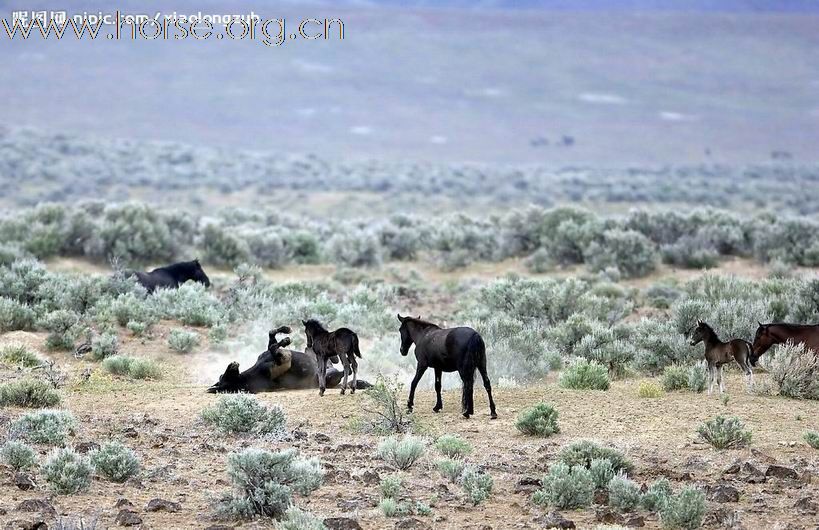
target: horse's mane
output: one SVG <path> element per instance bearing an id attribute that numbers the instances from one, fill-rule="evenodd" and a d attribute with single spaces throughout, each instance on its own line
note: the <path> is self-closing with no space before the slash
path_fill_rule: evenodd
<path id="1" fill-rule="evenodd" d="M 439 328 L 440 330 L 440 326 L 434 323 L 418 318 L 410 317 L 406 317 L 406 320 L 410 321 L 423 327 L 432 327 Z"/>
<path id="2" fill-rule="evenodd" d="M 714 337 L 718 340 L 720 340 L 718 335 L 710 325 L 703 321 L 698 322 L 698 327 L 703 327 Z"/>
<path id="3" fill-rule="evenodd" d="M 305 322 L 305 327 L 313 329 L 317 329 L 325 332 L 329 331 L 316 319 L 310 319 Z"/>

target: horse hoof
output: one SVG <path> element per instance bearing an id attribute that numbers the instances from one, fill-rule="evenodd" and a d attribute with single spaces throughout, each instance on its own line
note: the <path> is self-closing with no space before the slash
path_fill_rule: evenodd
<path id="1" fill-rule="evenodd" d="M 498 419 L 498 415 L 496 413 L 492 413 L 490 417 L 490 419 Z"/>
<path id="2" fill-rule="evenodd" d="M 343 387 L 340 392 L 341 395 L 344 395 L 346 391 Z"/>
<path id="3" fill-rule="evenodd" d="M 470 418 L 470 414 L 466 413 L 464 413 L 462 414 L 465 419 L 469 419 Z"/>
<path id="4" fill-rule="evenodd" d="M 350 393 L 351 395 L 355 393 L 355 389 L 353 386 L 350 390 Z"/>
<path id="5" fill-rule="evenodd" d="M 437 407 L 437 406 L 433 408 L 433 412 L 435 413 L 439 413 L 442 409 L 442 407 Z"/>

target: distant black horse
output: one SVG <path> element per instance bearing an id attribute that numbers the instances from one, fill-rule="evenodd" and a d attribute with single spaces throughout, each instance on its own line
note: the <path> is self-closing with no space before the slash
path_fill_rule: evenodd
<path id="1" fill-rule="evenodd" d="M 438 412 L 442 409 L 441 384 L 442 372 L 451 372 L 458 371 L 463 383 L 462 402 L 462 415 L 467 418 L 474 414 L 473 393 L 474 376 L 476 368 L 480 373 L 488 396 L 492 420 L 497 418 L 496 409 L 491 390 L 491 384 L 487 374 L 485 345 L 481 336 L 473 328 L 463 327 L 443 329 L 432 323 L 416 318 L 399 316 L 401 341 L 401 355 L 407 356 L 410 346 L 414 343 L 417 362 L 416 373 L 411 384 L 407 406 L 412 411 L 415 391 L 418 383 L 429 366 L 435 370 L 435 387 L 437 399 L 433 412 Z"/>
<path id="2" fill-rule="evenodd" d="M 175 289 L 187 281 L 190 280 L 203 284 L 207 287 L 211 285 L 210 281 L 200 264 L 198 259 L 192 261 L 175 263 L 167 266 L 154 269 L 150 272 L 132 271 L 125 271 L 126 275 L 135 277 L 140 284 L 147 289 L 148 293 L 152 293 L 158 288 L 164 288 Z"/>
<path id="3" fill-rule="evenodd" d="M 242 372 L 239 371 L 239 364 L 235 362 L 229 364 L 226 371 L 219 379 L 217 383 L 207 389 L 208 393 L 224 393 L 247 392 L 253 393 L 285 390 L 317 388 L 318 384 L 316 356 L 312 354 L 283 348 L 290 344 L 290 338 L 286 337 L 280 341 L 275 338 L 278 333 L 290 333 L 290 329 L 285 326 L 269 332 L 269 342 L 267 350 L 260 355 L 252 367 Z M 326 374 L 326 384 L 332 388 L 338 386 L 343 376 L 342 372 L 330 367 Z M 360 389 L 370 388 L 371 384 L 360 379 L 355 386 Z"/>
<path id="4" fill-rule="evenodd" d="M 326 388 L 325 379 L 327 361 L 335 356 L 339 357 L 343 366 L 343 382 L 340 394 L 344 394 L 348 385 L 348 374 L 352 372 L 353 379 L 350 388 L 352 394 L 356 390 L 357 372 L 357 365 L 356 356 L 361 358 L 358 338 L 354 331 L 347 328 L 340 328 L 330 333 L 319 321 L 312 319 L 303 322 L 307 339 L 307 351 L 313 351 L 317 359 L 317 372 L 319 380 L 319 395 L 323 396 Z"/>

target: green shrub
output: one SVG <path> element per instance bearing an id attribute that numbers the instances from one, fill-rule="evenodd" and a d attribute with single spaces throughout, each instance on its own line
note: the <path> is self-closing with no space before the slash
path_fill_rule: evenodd
<path id="1" fill-rule="evenodd" d="M 275 452 L 254 448 L 249 448 L 239 452 L 228 455 L 228 474 L 235 488 L 233 495 L 222 499 L 217 510 L 224 516 L 240 518 L 252 518 L 259 515 L 269 517 L 280 518 L 292 503 L 291 491 L 295 491 L 306 496 L 323 484 L 324 472 L 317 459 L 300 459 L 294 449 Z"/>
<path id="2" fill-rule="evenodd" d="M 806 399 L 819 400 L 819 358 L 803 345 L 786 344 L 777 346 L 767 360 L 771 380 L 779 395 L 797 399 Z"/>
<path id="3" fill-rule="evenodd" d="M 91 481 L 91 476 L 93 472 L 93 467 L 88 458 L 78 453 L 73 448 L 55 448 L 48 455 L 42 467 L 43 476 L 51 489 L 59 494 L 73 494 L 87 489 Z"/>
<path id="4" fill-rule="evenodd" d="M 156 311 L 147 298 L 132 292 L 128 292 L 117 297 L 111 304 L 111 311 L 119 326 L 126 326 L 130 323 L 139 323 L 143 325 L 143 332 L 157 322 L 158 318 Z"/>
<path id="5" fill-rule="evenodd" d="M 725 417 L 720 415 L 715 418 L 707 421 L 698 427 L 697 433 L 701 439 L 707 442 L 717 449 L 734 449 L 744 447 L 750 444 L 752 436 L 750 431 L 745 430 L 743 422 L 735 417 Z"/>
<path id="6" fill-rule="evenodd" d="M 656 267 L 658 259 L 653 243 L 644 236 L 638 232 L 629 230 L 608 230 L 603 233 L 599 241 L 593 242 L 584 252 L 589 266 L 592 271 L 601 271 L 610 267 L 616 268 L 627 277 L 640 277 L 651 273 Z"/>
<path id="7" fill-rule="evenodd" d="M 426 502 L 420 501 L 416 501 L 414 506 L 414 510 L 415 514 L 422 516 L 428 516 L 432 514 L 432 508 Z"/>
<path id="8" fill-rule="evenodd" d="M 192 332 L 179 329 L 172 329 L 168 338 L 168 345 L 173 350 L 182 353 L 190 353 L 195 347 L 199 345 L 199 336 L 196 332 Z"/>
<path id="9" fill-rule="evenodd" d="M 108 442 L 91 454 L 91 462 L 95 467 L 97 472 L 109 480 L 119 483 L 123 483 L 139 472 L 140 464 L 138 457 L 134 451 L 118 442 Z"/>
<path id="10" fill-rule="evenodd" d="M 693 392 L 700 393 L 705 390 L 707 378 L 707 369 L 704 361 L 693 365 L 688 368 L 688 389 Z"/>
<path id="11" fill-rule="evenodd" d="M 19 330 L 28 330 L 34 327 L 36 319 L 36 313 L 30 306 L 23 302 L 16 300 L 0 296 L 0 333 Z"/>
<path id="12" fill-rule="evenodd" d="M 397 376 L 392 378 L 386 378 L 379 374 L 374 385 L 365 391 L 365 402 L 363 409 L 368 415 L 366 421 L 368 429 L 378 434 L 399 433 L 406 432 L 412 428 L 411 416 L 407 415 L 405 405 L 401 398 L 403 391 L 403 386 L 398 380 Z"/>
<path id="13" fill-rule="evenodd" d="M 60 395 L 51 385 L 44 381 L 37 379 L 23 379 L 0 384 L 0 406 L 12 406 L 34 408 L 52 407 L 58 405 L 61 401 Z"/>
<path id="14" fill-rule="evenodd" d="M 125 376 L 134 379 L 158 379 L 162 376 L 160 367 L 157 363 L 149 359 L 135 357 L 124 355 L 115 355 L 104 359 L 102 366 L 106 371 L 114 375 Z"/>
<path id="15" fill-rule="evenodd" d="M 682 295 L 681 291 L 671 286 L 662 284 L 654 284 L 644 291 L 644 295 L 647 303 L 652 307 L 660 309 L 669 309 L 674 301 L 678 299 Z"/>
<path id="16" fill-rule="evenodd" d="M 211 327 L 208 332 L 208 341 L 211 346 L 217 346 L 223 344 L 227 340 L 228 336 L 228 329 L 227 325 L 224 321 L 220 321 Z"/>
<path id="17" fill-rule="evenodd" d="M 56 350 L 72 350 L 76 339 L 81 330 L 80 325 L 81 318 L 78 314 L 72 311 L 64 310 L 57 310 L 46 315 L 42 322 L 42 326 L 49 331 L 45 344 L 49 349 Z"/>
<path id="18" fill-rule="evenodd" d="M 444 455 L 448 457 L 460 457 L 464 456 L 472 451 L 472 446 L 466 441 L 461 438 L 458 435 L 446 434 L 438 438 L 435 443 L 436 448 Z"/>
<path id="19" fill-rule="evenodd" d="M 114 333 L 102 333 L 93 337 L 91 343 L 91 353 L 93 359 L 99 361 L 117 354 L 118 344 L 118 336 Z"/>
<path id="20" fill-rule="evenodd" d="M 558 424 L 558 412 L 553 406 L 545 403 L 539 403 L 533 407 L 526 409 L 519 414 L 516 423 L 516 428 L 524 434 L 535 436 L 547 437 L 560 432 Z"/>
<path id="21" fill-rule="evenodd" d="M 670 482 L 665 477 L 661 477 L 653 482 L 642 496 L 640 503 L 645 509 L 651 512 L 655 512 L 661 509 L 672 494 L 672 488 Z"/>
<path id="22" fill-rule="evenodd" d="M 51 410 L 47 409 L 24 414 L 11 424 L 10 431 L 18 435 L 22 438 L 33 443 L 56 445 L 64 443 L 69 435 L 74 433 L 76 426 L 76 421 L 70 412 L 62 410 Z"/>
<path id="23" fill-rule="evenodd" d="M 406 435 L 401 439 L 391 437 L 381 442 L 378 447 L 378 455 L 389 464 L 401 470 L 405 470 L 412 466 L 423 454 L 425 449 L 425 444 L 422 439 L 410 435 Z"/>
<path id="24" fill-rule="evenodd" d="M 205 408 L 202 412 L 202 417 L 205 422 L 213 425 L 223 432 L 230 433 L 251 433 L 263 435 L 280 433 L 284 431 L 286 423 L 286 414 L 280 406 L 276 405 L 267 407 L 256 398 L 246 394 L 221 396 L 213 406 Z"/>
<path id="25" fill-rule="evenodd" d="M 147 330 L 148 326 L 145 322 L 133 321 L 128 321 L 126 325 L 127 329 L 135 336 L 143 336 Z"/>
<path id="26" fill-rule="evenodd" d="M 662 377 L 662 381 L 663 389 L 668 392 L 679 390 L 684 390 L 688 388 L 688 376 L 686 368 L 678 365 L 670 365 L 665 367 Z"/>
<path id="27" fill-rule="evenodd" d="M 15 441 L 7 441 L 0 449 L 0 461 L 11 468 L 16 471 L 29 469 L 35 465 L 36 461 L 36 453 L 32 448 L 24 443 Z"/>
<path id="28" fill-rule="evenodd" d="M 632 463 L 619 451 L 613 448 L 604 447 L 587 440 L 581 440 L 572 443 L 562 448 L 557 457 L 560 462 L 570 466 L 580 465 L 585 468 L 589 468 L 593 460 L 598 459 L 605 459 L 610 461 L 615 472 L 624 471 L 629 472 L 632 468 Z"/>
<path id="29" fill-rule="evenodd" d="M 608 484 L 609 500 L 610 506 L 622 512 L 629 512 L 634 510 L 639 505 L 641 496 L 639 487 L 634 481 L 630 479 L 623 473 L 619 473 L 612 478 Z"/>
<path id="30" fill-rule="evenodd" d="M 480 471 L 476 466 L 466 466 L 462 472 L 459 480 L 468 501 L 475 505 L 479 504 L 489 497 L 493 488 L 493 480 L 490 474 Z"/>
<path id="31" fill-rule="evenodd" d="M 804 439 L 808 445 L 815 449 L 819 449 L 819 432 L 812 431 L 808 431 L 804 433 Z"/>
<path id="32" fill-rule="evenodd" d="M 445 458 L 437 461 L 436 463 L 436 467 L 441 475 L 446 478 L 451 482 L 457 482 L 457 481 L 464 469 L 465 465 L 464 461 L 460 459 Z"/>
<path id="33" fill-rule="evenodd" d="M 382 498 L 378 506 L 379 509 L 385 517 L 398 517 L 406 515 L 409 511 L 408 506 L 404 503 L 399 503 L 395 498 Z"/>
<path id="34" fill-rule="evenodd" d="M 3 347 L 0 351 L 0 361 L 8 365 L 17 366 L 27 368 L 32 368 L 42 365 L 42 360 L 35 354 L 22 345 L 10 345 Z"/>
<path id="35" fill-rule="evenodd" d="M 593 481 L 596 488 L 604 488 L 608 486 L 610 481 L 615 477 L 615 472 L 611 461 L 605 458 L 595 458 L 590 462 L 589 470 Z"/>
<path id="36" fill-rule="evenodd" d="M 380 484 L 380 489 L 382 497 L 387 498 L 392 498 L 396 499 L 399 498 L 403 480 L 400 476 L 396 475 L 382 477 Z"/>
<path id="37" fill-rule="evenodd" d="M 609 390 L 610 382 L 607 368 L 596 362 L 583 359 L 578 359 L 564 369 L 559 380 L 559 387 L 577 390 Z"/>
<path id="38" fill-rule="evenodd" d="M 533 500 L 536 504 L 547 505 L 560 509 L 584 508 L 592 503 L 595 487 L 594 481 L 589 470 L 580 465 L 570 466 L 564 463 L 558 463 L 551 466 L 548 473 L 543 480 L 543 488 L 533 495 Z"/>
<path id="39" fill-rule="evenodd" d="M 321 519 L 314 516 L 307 512 L 301 510 L 295 506 L 290 506 L 285 512 L 284 517 L 277 523 L 276 530 L 328 530 Z"/>
<path id="40" fill-rule="evenodd" d="M 638 390 L 638 396 L 641 398 L 660 398 L 663 394 L 663 390 L 660 386 L 653 382 L 646 381 L 642 381 L 639 385 Z"/>
<path id="41" fill-rule="evenodd" d="M 695 487 L 687 486 L 682 489 L 678 494 L 670 496 L 660 510 L 660 520 L 664 528 L 671 530 L 693 530 L 698 528 L 702 525 L 702 521 L 706 511 L 705 494 Z"/>

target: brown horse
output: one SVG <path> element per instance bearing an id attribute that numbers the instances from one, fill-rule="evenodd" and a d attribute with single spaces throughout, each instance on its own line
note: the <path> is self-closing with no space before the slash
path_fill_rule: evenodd
<path id="1" fill-rule="evenodd" d="M 724 365 L 736 361 L 748 377 L 748 385 L 753 387 L 753 371 L 751 367 L 750 358 L 752 354 L 751 344 L 742 339 L 733 339 L 727 342 L 722 342 L 712 328 L 706 322 L 699 321 L 691 336 L 691 346 L 695 345 L 702 341 L 705 345 L 705 356 L 708 366 L 709 385 L 708 390 L 709 396 L 712 392 L 713 385 L 715 378 L 718 382 L 720 393 L 725 392 L 722 378 L 722 369 Z"/>
<path id="2" fill-rule="evenodd" d="M 764 324 L 758 322 L 759 326 L 756 332 L 752 349 L 751 364 L 755 366 L 758 359 L 762 355 L 775 344 L 782 344 L 790 341 L 795 345 L 804 344 L 806 349 L 810 350 L 819 356 L 819 325 L 806 325 L 783 323 L 776 323 Z"/>

